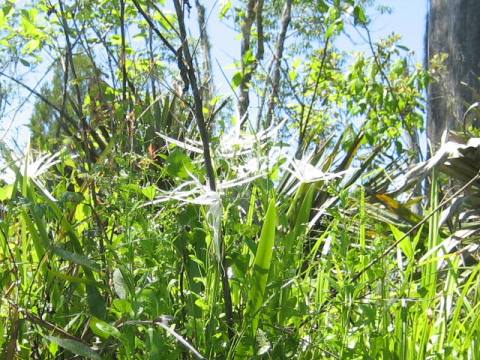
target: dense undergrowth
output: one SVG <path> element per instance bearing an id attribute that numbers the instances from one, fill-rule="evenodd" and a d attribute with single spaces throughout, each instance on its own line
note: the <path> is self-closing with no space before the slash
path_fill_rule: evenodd
<path id="1" fill-rule="evenodd" d="M 160 86 L 159 75 L 145 64 L 154 51 L 127 50 L 123 41 L 83 44 L 83 54 L 67 55 L 66 62 L 78 72 L 56 68 L 51 87 L 33 95 L 40 96 L 32 122 L 32 146 L 19 155 L 2 145 L 4 168 L 0 190 L 0 350 L 2 359 L 184 359 L 197 358 L 220 359 L 394 359 L 479 358 L 479 265 L 468 245 L 478 232 L 478 224 L 464 216 L 478 204 L 478 174 L 475 166 L 459 165 L 457 184 L 450 189 L 443 162 L 450 154 L 419 165 L 404 179 L 404 172 L 419 159 L 414 146 L 423 118 L 423 91 L 432 74 L 410 64 L 395 36 L 371 46 L 372 54 L 350 58 L 330 45 L 351 15 L 362 30 L 368 22 L 363 7 L 352 1 L 321 2 L 315 13 L 307 0 L 294 5 L 292 9 L 321 22 L 320 30 L 301 26 L 301 19 L 293 17 L 293 25 L 306 43 L 302 62 L 295 60 L 300 44 L 291 44 L 284 56 L 289 67 L 283 84 L 263 68 L 256 68 L 259 55 L 247 50 L 231 85 L 258 93 L 266 104 L 256 123 L 232 114 L 232 99 L 213 96 L 195 84 L 199 73 L 185 48 L 179 72 L 190 84 L 192 93 Z M 70 36 L 82 43 L 82 36 L 114 21 L 112 28 L 153 28 L 146 40 L 158 35 L 154 19 L 172 42 L 180 40 L 187 49 L 182 10 L 176 8 L 176 16 L 149 18 L 141 6 L 158 15 L 162 13 L 149 2 L 122 3 L 106 2 L 95 16 L 85 4 L 70 2 L 50 13 L 59 18 L 26 39 L 15 33 L 9 40 L 24 43 L 38 37 L 47 48 L 55 26 L 63 28 L 66 44 L 57 45 L 59 54 L 71 49 Z M 113 60 L 112 50 L 131 57 L 125 68 L 118 62 L 109 79 L 99 70 L 106 62 L 95 63 L 91 52 L 103 45 Z M 39 0 L 34 12 L 19 14 L 20 24 L 38 21 L 45 2 Z M 286 1 L 283 10 L 273 6 L 264 10 L 284 20 L 293 2 Z M 261 83 L 274 86 L 271 98 L 263 93 Z M 126 6 L 127 13 L 119 14 L 107 6 Z M 174 70 L 161 68 L 162 77 L 177 76 Z M 4 7 L 1 11 L 14 26 L 15 17 Z M 31 49 L 31 57 L 39 56 L 44 49 Z M 273 31 L 276 25 L 266 20 L 266 31 Z M 413 145 L 405 146 L 402 135 L 407 134 Z M 162 64 L 175 68 L 175 61 L 162 60 Z M 85 18 L 67 16 L 74 9 Z M 465 201 L 462 206 L 455 202 L 461 194 Z M 461 145 L 455 157 L 465 156 Z M 75 20 L 86 26 L 80 32 Z M 258 48 L 258 38 L 248 46 Z M 237 16 L 249 17 L 237 8 Z"/>

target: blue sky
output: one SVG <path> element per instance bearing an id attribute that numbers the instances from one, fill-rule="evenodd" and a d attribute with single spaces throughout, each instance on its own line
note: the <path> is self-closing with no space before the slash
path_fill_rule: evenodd
<path id="1" fill-rule="evenodd" d="M 423 63 L 423 45 L 425 25 L 425 19 L 427 7 L 426 0 L 380 0 L 376 3 L 390 6 L 394 11 L 390 14 L 377 14 L 373 16 L 373 21 L 370 27 L 373 40 L 378 40 L 394 32 L 402 35 L 402 44 L 414 51 L 416 62 Z M 209 21 L 208 29 L 211 37 L 212 49 L 212 54 L 214 61 L 220 63 L 223 71 L 227 74 L 227 78 L 231 78 L 233 71 L 232 62 L 239 57 L 239 36 L 231 29 L 220 22 L 217 17 L 219 4 L 222 1 L 205 0 L 207 12 L 212 11 Z M 32 107 L 31 103 L 24 105 L 22 111 L 18 112 L 14 120 L 11 124 L 11 128 L 5 139 L 14 138 L 21 144 L 25 144 L 28 138 L 28 130 L 25 125 L 31 115 Z M 354 44 L 347 38 L 340 39 L 339 46 L 345 50 L 352 49 L 359 51 L 368 51 L 366 45 L 353 35 L 353 39 L 359 44 Z M 215 80 L 217 88 L 224 93 L 231 93 L 227 81 L 222 74 L 219 67 L 215 62 Z M 0 130 L 0 137 L 3 137 L 4 130 L 12 120 L 8 119 L 1 119 Z M 193 13 L 189 24 L 194 30 L 197 26 L 196 19 Z"/>
<path id="2" fill-rule="evenodd" d="M 393 13 L 390 15 L 384 15 L 377 18 L 373 27 L 372 31 L 375 32 L 377 37 L 381 37 L 392 32 L 402 34 L 403 44 L 416 52 L 417 62 L 423 63 L 423 49 L 425 29 L 425 21 L 427 9 L 427 0 L 392 0 L 383 2 L 393 8 Z"/>

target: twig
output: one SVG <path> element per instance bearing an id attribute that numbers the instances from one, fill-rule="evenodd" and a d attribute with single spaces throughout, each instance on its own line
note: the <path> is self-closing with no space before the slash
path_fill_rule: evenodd
<path id="1" fill-rule="evenodd" d="M 21 81 L 1 71 L 0 72 L 0 76 L 3 76 L 16 83 L 24 88 L 37 97 L 43 102 L 52 108 L 73 125 L 75 125 L 75 120 L 70 117 L 67 113 L 60 108 L 54 104 L 44 96 L 34 89 L 27 85 Z M 68 135 L 73 137 L 76 141 L 81 142 L 81 139 L 77 138 L 65 124 L 61 122 L 61 126 Z"/>
<path id="2" fill-rule="evenodd" d="M 175 49 L 170 43 L 162 34 L 156 26 L 153 21 L 150 17 L 143 9 L 140 5 L 137 0 L 132 0 L 134 5 L 142 16 L 146 21 L 150 27 L 160 39 L 162 42 L 173 55 L 175 55 L 182 80 L 184 83 L 184 92 L 188 91 L 189 85 L 189 79 L 188 70 L 183 60 L 182 52 Z"/>
<path id="3" fill-rule="evenodd" d="M 120 327 L 126 325 L 157 325 L 164 329 L 168 333 L 174 337 L 177 341 L 194 354 L 197 359 L 207 359 L 197 350 L 183 337 L 166 324 L 169 322 L 161 317 L 160 318 L 152 321 L 146 320 L 139 320 L 125 321 L 117 326 Z"/>
<path id="4" fill-rule="evenodd" d="M 202 142 L 205 165 L 209 186 L 211 191 L 216 191 L 216 180 L 210 152 L 210 145 L 209 138 L 203 112 L 203 102 L 199 91 L 192 57 L 189 49 L 184 19 L 184 12 L 179 0 L 174 0 L 174 4 L 177 16 L 181 38 L 183 56 L 186 62 L 188 78 L 190 83 L 194 100 L 194 113 Z M 220 251 L 221 257 L 219 266 L 222 283 L 224 301 L 228 332 L 229 339 L 232 339 L 234 335 L 233 330 L 233 308 L 231 296 L 231 292 L 227 272 L 227 267 L 223 240 L 220 245 Z"/>
<path id="5" fill-rule="evenodd" d="M 201 45 L 203 49 L 203 54 L 204 60 L 203 69 L 204 73 L 203 76 L 205 84 L 205 91 L 201 92 L 203 93 L 204 102 L 208 103 L 211 99 L 213 95 L 214 91 L 213 73 L 212 68 L 211 51 L 211 47 L 209 38 L 207 30 L 207 23 L 205 7 L 201 4 L 199 0 L 195 0 L 195 5 L 197 9 L 198 17 L 198 21 L 200 40 Z"/>
<path id="6" fill-rule="evenodd" d="M 126 99 L 127 95 L 127 76 L 126 63 L 126 59 L 125 28 L 125 0 L 120 0 L 120 21 L 121 43 L 121 50 L 120 61 L 122 76 L 122 98 L 123 106 L 125 106 Z"/>
<path id="7" fill-rule="evenodd" d="M 241 50 L 241 68 L 242 78 L 239 87 L 239 102 L 238 106 L 239 110 L 239 117 L 241 120 L 241 127 L 248 119 L 249 95 L 249 83 L 252 77 L 253 69 L 251 64 L 245 64 L 245 56 L 249 51 L 251 46 L 250 42 L 251 36 L 251 30 L 255 17 L 255 10 L 256 0 L 249 0 L 247 5 L 246 16 L 242 19 L 241 30 L 242 35 Z"/>
<path id="8" fill-rule="evenodd" d="M 314 105 L 316 100 L 317 92 L 323 72 L 325 66 L 328 50 L 329 43 L 330 41 L 330 37 L 327 37 L 324 44 L 322 57 L 319 68 L 311 101 L 308 108 L 307 113 L 305 120 L 301 119 L 302 123 L 300 127 L 300 131 L 298 144 L 298 148 L 297 152 L 299 152 L 304 139 L 312 111 Z"/>
<path id="9" fill-rule="evenodd" d="M 56 334 L 75 341 L 88 345 L 85 341 L 78 337 L 69 333 L 56 325 L 50 322 L 45 320 L 14 303 L 7 299 L 5 300 L 19 312 L 23 314 L 26 319 L 34 323 L 51 331 Z"/>
<path id="10" fill-rule="evenodd" d="M 282 61 L 284 48 L 287 31 L 291 20 L 291 16 L 292 0 L 287 0 L 283 11 L 281 23 L 281 30 L 277 42 L 274 57 L 274 66 L 272 84 L 272 92 L 270 97 L 267 111 L 265 124 L 265 128 L 267 128 L 271 125 L 273 114 L 273 110 L 276 103 L 278 99 L 278 89 L 280 81 L 281 63 Z"/>

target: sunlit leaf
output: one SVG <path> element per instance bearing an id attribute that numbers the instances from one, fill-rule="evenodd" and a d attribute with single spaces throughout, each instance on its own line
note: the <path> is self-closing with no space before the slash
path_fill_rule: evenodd
<path id="1" fill-rule="evenodd" d="M 97 360 L 101 360 L 101 356 L 96 352 L 89 347 L 82 343 L 72 339 L 63 338 L 52 336 L 45 337 L 51 342 L 55 343 L 61 347 L 71 352 L 76 355 L 84 357 L 88 359 Z"/>

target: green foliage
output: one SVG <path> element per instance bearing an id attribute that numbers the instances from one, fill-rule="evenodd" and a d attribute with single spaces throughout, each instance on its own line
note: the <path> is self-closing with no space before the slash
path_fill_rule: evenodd
<path id="1" fill-rule="evenodd" d="M 258 16 L 252 23 L 250 49 L 242 54 L 243 71 L 234 73 L 232 88 L 243 85 L 260 98 L 257 125 L 247 126 L 233 116 L 232 101 L 221 96 L 203 99 L 210 77 L 191 64 L 198 81 L 201 102 L 179 80 L 178 60 L 166 44 L 180 50 L 178 19 L 163 2 L 136 1 L 148 16 L 142 16 L 131 1 L 66 1 L 56 4 L 40 0 L 24 6 L 8 1 L 0 6 L 0 53 L 16 58 L 6 68 L 21 66 L 32 69 L 47 55 L 57 60 L 49 84 L 40 87 L 31 120 L 31 148 L 16 156 L 2 144 L 4 168 L 0 174 L 0 358 L 180 359 L 198 358 L 219 359 L 255 358 L 290 359 L 380 358 L 385 359 L 478 358 L 479 316 L 478 297 L 479 263 L 464 264 L 461 252 L 439 250 L 455 235 L 441 220 L 439 201 L 441 180 L 434 173 L 429 199 L 410 200 L 410 192 L 391 193 L 392 179 L 406 169 L 401 160 L 409 155 L 401 136 L 421 131 L 423 116 L 423 93 L 431 74 L 412 64 L 396 35 L 371 46 L 371 54 L 346 54 L 335 47 L 335 38 L 354 25 L 361 31 L 370 23 L 368 1 L 292 1 L 291 39 L 284 44 L 278 90 L 272 89 L 269 59 L 257 57 L 262 38 L 273 49 L 284 2 L 264 2 L 262 27 Z M 245 20 L 247 1 L 223 1 L 219 16 L 239 29 Z M 214 187 L 206 169 L 207 158 L 196 123 L 199 110 L 206 119 Z M 273 126 L 262 129 L 267 110 L 271 98 Z M 426 209 L 424 216 L 414 211 L 415 201 Z M 198 49 L 193 55 L 209 58 Z M 43 153 L 59 151 L 51 157 Z"/>

